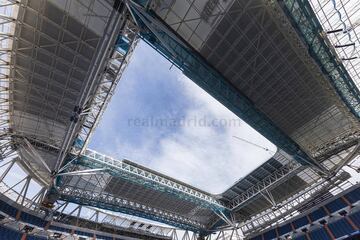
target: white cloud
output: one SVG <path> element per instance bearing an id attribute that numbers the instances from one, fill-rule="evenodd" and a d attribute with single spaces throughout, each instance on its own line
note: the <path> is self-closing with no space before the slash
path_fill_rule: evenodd
<path id="1" fill-rule="evenodd" d="M 149 131 L 147 135 L 147 142 L 139 148 L 135 146 L 130 146 L 122 142 L 121 145 L 122 152 L 131 157 L 130 159 L 165 174 L 212 193 L 220 193 L 229 187 L 236 181 L 247 174 L 252 170 L 271 157 L 272 153 L 267 152 L 260 148 L 233 138 L 233 135 L 239 136 L 252 142 L 270 149 L 276 152 L 276 147 L 268 141 L 213 98 L 187 78 L 179 74 L 177 81 L 180 81 L 183 90 L 188 99 L 193 104 L 187 109 L 185 109 L 185 119 L 197 119 L 187 124 L 183 124 L 178 131 L 164 137 L 159 143 L 158 148 L 160 152 L 156 154 L 152 152 L 150 147 L 153 143 L 156 132 Z M 229 125 L 222 128 L 199 126 L 199 120 L 205 118 L 209 122 L 216 118 L 218 125 L 221 118 L 227 120 Z"/>
<path id="2" fill-rule="evenodd" d="M 151 108 L 153 95 L 164 95 L 169 102 L 163 102 L 164 106 L 171 104 L 171 99 L 167 96 L 173 94 L 174 98 L 183 97 L 184 102 L 191 103 L 184 109 L 179 109 L 176 104 L 171 107 L 164 107 L 168 112 L 162 112 L 161 119 L 165 116 L 170 119 L 184 113 L 185 120 L 179 129 L 171 129 L 170 133 L 162 127 L 151 127 L 139 129 L 130 129 L 122 136 L 113 133 L 117 123 L 114 119 L 124 118 L 128 117 L 122 108 L 121 112 L 115 104 L 106 111 L 105 117 L 96 131 L 103 136 L 94 145 L 101 152 L 114 156 L 123 157 L 148 167 L 212 193 L 220 193 L 268 159 L 272 154 L 250 144 L 234 138 L 235 135 L 257 144 L 276 151 L 276 147 L 242 121 L 238 117 L 181 73 L 178 69 L 174 68 L 168 73 L 168 63 L 145 44 L 139 44 L 133 58 L 132 63 L 127 70 L 126 78 L 120 81 L 117 91 L 122 97 L 119 101 L 130 101 L 128 103 L 139 116 L 144 117 L 141 108 L 146 107 L 136 103 L 137 94 L 144 94 L 148 96 L 147 108 Z M 153 74 L 167 76 L 165 81 L 176 81 L 176 84 L 169 84 L 181 89 L 181 96 L 175 93 L 164 92 L 148 93 L 149 89 L 155 89 L 154 85 L 164 86 L 164 78 L 154 77 Z M 215 125 L 226 122 L 226 127 L 203 127 L 204 118 L 210 124 L 212 120 L 216 120 Z M 138 137 L 140 144 L 136 145 L 132 142 L 127 140 L 126 134 L 132 134 L 131 137 Z M 139 81 L 144 81 L 147 91 L 139 90 Z M 158 109 L 154 109 L 153 116 L 159 116 Z M 154 61 L 159 63 L 155 66 L 149 63 Z M 109 144 L 109 137 L 111 137 L 112 144 Z M 142 75 L 137 74 L 141 68 Z"/>

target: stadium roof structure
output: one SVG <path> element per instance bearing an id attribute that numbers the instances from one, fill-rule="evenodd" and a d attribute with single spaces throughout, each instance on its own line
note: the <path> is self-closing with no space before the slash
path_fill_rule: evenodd
<path id="1" fill-rule="evenodd" d="M 211 237 L 211 233 L 221 231 L 218 237 L 229 238 L 223 231 L 230 230 L 232 236 L 238 236 L 238 229 L 246 236 L 275 225 L 312 207 L 319 195 L 333 196 L 333 189 L 349 187 L 350 174 L 343 168 L 356 160 L 359 152 L 359 120 L 360 116 L 359 73 L 359 6 L 350 1 L 334 7 L 332 1 L 272 0 L 185 1 L 175 0 L 95 0 L 91 1 L 69 0 L 2 0 L 0 5 L 1 47 L 0 83 L 1 157 L 1 201 L 11 202 L 7 216 L 20 224 L 25 213 L 50 223 L 41 227 L 44 231 L 55 222 L 56 229 L 66 234 L 84 234 L 73 232 L 81 228 L 84 233 L 90 228 L 92 234 L 115 234 L 118 238 L 175 239 L 176 230 L 185 230 L 184 239 L 190 239 L 189 230 L 195 234 L 191 237 Z M 221 194 L 214 195 L 125 159 L 115 159 L 87 148 L 90 139 L 106 108 L 140 38 L 146 42 L 176 66 L 189 78 L 277 146 L 278 150 L 272 158 Z M 3 182 L 15 166 L 20 166 L 28 175 L 12 186 Z M 130 220 L 114 211 L 167 224 L 171 227 Z M 27 196 L 31 181 L 36 181 L 42 188 L 31 198 Z M 81 208 L 94 213 L 87 219 L 81 216 Z M 76 206 L 65 215 L 64 210 L 70 203 Z M 13 217 L 10 207 L 19 213 Z M 116 225 L 121 221 L 127 225 Z"/>

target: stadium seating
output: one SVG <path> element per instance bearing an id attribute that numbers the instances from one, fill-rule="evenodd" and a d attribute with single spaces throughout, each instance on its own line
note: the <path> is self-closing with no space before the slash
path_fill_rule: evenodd
<path id="1" fill-rule="evenodd" d="M 82 236 L 92 237 L 95 235 L 92 233 L 86 232 L 77 230 L 76 232 L 75 230 L 75 234 Z"/>
<path id="2" fill-rule="evenodd" d="M 64 228 L 56 226 L 51 225 L 49 228 L 51 230 L 52 230 L 65 233 L 71 233 L 71 229 Z"/>
<path id="3" fill-rule="evenodd" d="M 26 238 L 26 240 L 47 240 L 47 238 L 43 237 L 36 236 L 32 235 L 28 235 Z"/>
<path id="4" fill-rule="evenodd" d="M 350 214 L 349 217 L 359 229 L 360 227 L 360 211 L 357 211 L 357 212 Z"/>
<path id="5" fill-rule="evenodd" d="M 13 240 L 20 239 L 22 235 L 19 231 L 17 231 L 13 230 L 9 228 L 3 227 L 5 226 L 0 226 L 0 236 L 4 239 L 15 239 Z"/>
<path id="6" fill-rule="evenodd" d="M 326 216 L 327 214 L 323 208 L 320 208 L 316 210 L 309 214 L 309 216 L 312 221 L 313 222 L 318 220 Z"/>
<path id="7" fill-rule="evenodd" d="M 20 216 L 20 220 L 24 222 L 29 223 L 36 226 L 41 227 L 45 227 L 47 223 L 48 222 L 36 216 L 29 214 L 25 212 L 22 212 Z"/>
<path id="8" fill-rule="evenodd" d="M 291 221 L 267 231 L 260 235 L 251 238 L 251 240 L 266 240 L 277 239 L 277 232 L 280 237 L 289 236 L 295 236 L 294 239 L 299 240 L 308 239 L 304 231 L 308 232 L 308 237 L 312 240 L 332 239 L 329 235 L 333 235 L 336 238 L 342 238 L 359 234 L 360 226 L 360 208 L 348 205 L 349 203 L 354 204 L 360 200 L 360 189 L 356 188 L 345 194 L 334 199 L 330 200 L 323 205 L 313 209 L 312 211 L 305 215 L 301 215 Z M 329 234 L 324 226 L 326 223 L 330 232 Z M 291 225 L 293 225 L 295 232 L 293 230 Z"/>
<path id="9" fill-rule="evenodd" d="M 276 229 L 273 229 L 269 231 L 264 234 L 265 239 L 272 239 L 277 237 L 275 230 Z"/>
<path id="10" fill-rule="evenodd" d="M 297 229 L 302 227 L 310 223 L 309 222 L 309 221 L 307 217 L 305 216 L 304 216 L 300 218 L 295 220 L 293 223 L 294 227 Z"/>
<path id="11" fill-rule="evenodd" d="M 309 234 L 311 238 L 311 239 L 318 240 L 329 240 L 330 238 L 328 234 L 327 234 L 325 229 L 321 227 L 320 228 L 312 230 L 312 232 L 311 230 Z"/>
<path id="12" fill-rule="evenodd" d="M 353 232 L 354 230 L 351 226 L 346 220 L 347 219 L 343 218 L 341 219 L 336 221 L 332 223 L 329 223 L 328 227 L 336 238 L 343 237 L 341 236 L 345 236 L 348 234 Z"/>
<path id="13" fill-rule="evenodd" d="M 5 213 L 14 218 L 16 217 L 17 209 L 5 202 L 1 200 L 0 201 L 0 211 L 4 212 Z"/>
<path id="14" fill-rule="evenodd" d="M 348 206 L 341 198 L 339 198 L 325 205 L 326 207 L 330 212 L 331 213 L 333 213 L 339 210 Z"/>
<path id="15" fill-rule="evenodd" d="M 306 234 L 302 235 L 301 235 L 294 238 L 294 240 L 307 240 L 307 239 L 305 235 Z"/>
<path id="16" fill-rule="evenodd" d="M 354 203 L 360 200 L 360 191 L 352 191 L 348 193 L 343 196 L 351 203 Z"/>
<path id="17" fill-rule="evenodd" d="M 292 230 L 291 225 L 289 224 L 287 224 L 278 228 L 278 232 L 280 236 L 291 232 Z"/>

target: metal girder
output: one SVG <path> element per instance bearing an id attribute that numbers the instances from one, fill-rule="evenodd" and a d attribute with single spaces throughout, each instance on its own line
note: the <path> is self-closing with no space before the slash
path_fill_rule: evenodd
<path id="1" fill-rule="evenodd" d="M 111 194 L 101 194 L 86 190 L 68 187 L 64 187 L 66 188 L 61 189 L 60 195 L 60 199 L 66 201 L 83 205 L 86 205 L 109 210 L 119 212 L 161 222 L 175 226 L 185 230 L 189 230 L 197 232 L 205 230 L 205 226 L 197 222 L 182 216 L 177 215 L 177 214 L 141 204 L 136 202 L 131 201 L 110 195 Z"/>
<path id="2" fill-rule="evenodd" d="M 120 161 L 88 149 L 79 157 L 73 155 L 56 176 L 56 188 L 59 194 L 60 199 L 80 204 L 88 205 L 120 212 L 131 214 L 149 219 L 159 221 L 189 230 L 200 232 L 206 232 L 206 226 L 192 219 L 176 213 L 161 209 L 158 209 L 151 206 L 138 203 L 129 199 L 123 199 L 103 191 L 95 192 L 84 187 L 80 188 L 76 186 L 63 185 L 63 175 L 104 174 L 109 174 L 114 177 L 118 177 L 130 182 L 139 184 L 147 188 L 151 188 L 156 190 L 196 204 L 201 207 L 211 210 L 215 213 L 227 218 L 228 210 L 221 202 L 211 195 L 190 187 L 167 177 L 137 166 L 127 161 Z M 79 165 L 89 170 L 76 170 Z"/>
<path id="3" fill-rule="evenodd" d="M 62 167 L 64 160 L 73 147 L 79 147 L 76 142 L 76 139 L 84 124 L 86 125 L 84 115 L 80 112 L 90 107 L 94 107 L 92 99 L 98 89 L 105 68 L 110 55 L 113 53 L 116 40 L 121 29 L 127 21 L 126 8 L 120 9 L 121 5 L 118 9 L 113 9 L 109 18 L 102 38 L 96 55 L 91 63 L 91 68 L 85 80 L 86 84 L 82 87 L 77 106 L 74 106 L 74 111 L 71 123 L 68 127 L 63 141 L 60 150 L 57 160 L 55 169 L 58 170 Z M 82 142 L 79 148 L 82 148 Z M 96 112 L 100 113 L 103 111 L 98 111 Z"/>
<path id="4" fill-rule="evenodd" d="M 246 235 L 257 232 L 277 222 L 282 220 L 293 216 L 297 214 L 297 209 L 309 202 L 313 197 L 321 192 L 325 192 L 331 188 L 338 186 L 349 178 L 349 174 L 341 170 L 337 175 L 330 179 L 322 179 L 284 201 L 278 204 L 279 206 L 275 208 L 265 210 L 261 213 L 254 216 L 240 224 L 240 228 Z"/>
<path id="5" fill-rule="evenodd" d="M 197 190 L 165 177 L 135 166 L 126 162 L 117 160 L 89 149 L 87 149 L 82 156 L 75 160 L 74 161 L 75 164 L 87 167 L 91 169 L 105 169 L 110 175 L 123 178 L 126 180 L 140 184 L 154 189 L 158 191 L 166 192 L 174 195 L 182 199 L 188 200 L 207 208 L 217 211 L 224 212 L 226 208 L 221 201 L 210 195 Z"/>
<path id="6" fill-rule="evenodd" d="M 124 239 L 128 239 L 125 233 L 134 233 L 143 236 L 152 237 L 149 239 L 170 239 L 170 234 L 175 231 L 180 230 L 173 228 L 144 222 L 134 219 L 128 218 L 124 216 L 118 216 L 105 211 L 90 208 L 83 206 L 71 206 L 67 203 L 60 203 L 52 210 L 44 212 L 41 203 L 43 198 L 46 193 L 46 187 L 41 188 L 37 193 L 32 192 L 33 196 L 30 200 L 28 192 L 31 186 L 31 176 L 27 176 L 20 180 L 10 187 L 0 180 L 1 200 L 7 202 L 20 212 L 24 211 L 31 215 L 44 219 L 54 226 L 67 229 L 71 229 L 83 231 L 84 230 L 89 233 L 93 233 L 97 235 L 104 235 Z M 47 231 L 46 226 L 38 226 L 34 223 L 32 223 L 34 227 Z M 15 161 L 10 161 L 5 165 L 10 165 L 5 169 L 11 169 Z M 14 223 L 29 224 L 24 222 L 19 219 L 13 219 Z M 99 228 L 103 226 L 109 230 L 103 232 Z M 114 230 L 119 230 L 125 232 L 124 236 Z M 90 212 L 95 212 L 90 218 L 86 217 Z M 21 187 L 19 192 L 15 190 L 16 186 Z M 63 234 L 69 234 L 69 231 L 64 231 Z M 75 218 L 76 226 L 74 226 L 74 220 Z M 108 221 L 111 217 L 112 221 Z M 55 230 L 59 232 L 60 230 Z"/>
<path id="7" fill-rule="evenodd" d="M 118 83 L 119 82 L 133 52 L 138 40 L 137 33 L 137 27 L 133 25 L 131 21 L 126 21 L 118 36 L 118 42 L 115 44 L 115 48 L 111 56 L 107 59 L 104 67 L 104 71 L 100 74 L 100 80 L 95 93 L 91 100 L 85 105 L 82 114 L 85 116 L 75 142 L 71 151 L 74 154 L 83 153 L 86 149 L 93 132 L 100 120 L 103 113 L 113 94 Z"/>
<path id="8" fill-rule="evenodd" d="M 284 151 L 293 156 L 295 160 L 304 165 L 310 165 L 323 174 L 327 175 L 327 170 L 303 151 L 300 146 L 282 131 L 264 114 L 257 109 L 252 102 L 212 67 L 194 50 L 184 41 L 174 34 L 171 29 L 158 19 L 150 10 L 146 10 L 144 7 L 133 2 L 129 2 L 129 7 L 135 21 L 140 29 L 139 33 L 141 38 L 176 66 L 188 77 L 238 116 Z"/>
<path id="9" fill-rule="evenodd" d="M 233 211 L 238 209 L 259 194 L 278 185 L 282 182 L 287 180 L 289 176 L 293 176 L 305 168 L 294 161 L 290 161 L 286 164 L 273 173 L 264 178 L 263 180 L 254 185 L 249 188 L 244 192 L 239 195 L 233 200 L 230 202 L 229 206 Z"/>
<path id="10" fill-rule="evenodd" d="M 308 48 L 309 53 L 320 67 L 324 75 L 327 76 L 330 82 L 342 100 L 354 115 L 360 120 L 360 92 L 351 78 L 344 66 L 338 58 L 333 48 L 328 47 L 331 45 L 324 34 L 324 32 L 318 19 L 312 10 L 308 1 L 302 0 L 285 0 L 283 1 L 278 1 L 280 5 L 291 21 L 292 25 L 297 31 Z M 277 1 L 270 0 L 273 4 Z"/>
<path id="11" fill-rule="evenodd" d="M 15 1 L 6 0 L 1 2 L 0 7 L 1 12 L 7 15 L 0 15 L 0 79 L 0 136 L 1 134 L 0 143 L 0 162 L 5 159 L 10 157 L 14 154 L 15 150 L 10 138 L 3 138 L 3 134 L 9 133 L 10 127 L 10 111 L 11 107 L 10 100 L 10 83 L 11 55 L 11 51 L 10 47 L 14 39 L 14 35 L 11 31 L 15 24 L 15 21 L 12 15 L 11 10 L 15 7 L 19 5 L 19 2 Z"/>

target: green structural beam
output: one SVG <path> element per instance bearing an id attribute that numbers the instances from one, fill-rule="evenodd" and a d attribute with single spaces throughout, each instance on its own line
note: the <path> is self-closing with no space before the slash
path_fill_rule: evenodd
<path id="1" fill-rule="evenodd" d="M 353 114 L 360 120 L 360 92 L 342 63 L 338 60 L 336 55 L 326 43 L 325 39 L 323 37 L 324 32 L 320 23 L 307 0 L 283 0 L 281 1 L 277 0 L 290 20 L 293 26 L 301 37 L 304 43 L 307 45 L 309 53 L 320 67 L 324 75 L 327 76 L 337 93 L 341 98 Z"/>
<path id="2" fill-rule="evenodd" d="M 201 56 L 176 34 L 150 10 L 143 7 L 133 2 L 130 6 L 131 12 L 140 30 L 140 37 L 161 54 L 175 65 L 188 77 L 243 120 L 263 135 L 277 146 L 291 155 L 300 163 L 304 165 L 310 165 L 326 175 L 327 170 L 325 168 L 305 153 L 300 146 L 275 125 L 271 120 L 254 105 L 252 101 L 243 94 L 237 89 L 217 71 L 211 66 Z"/>

